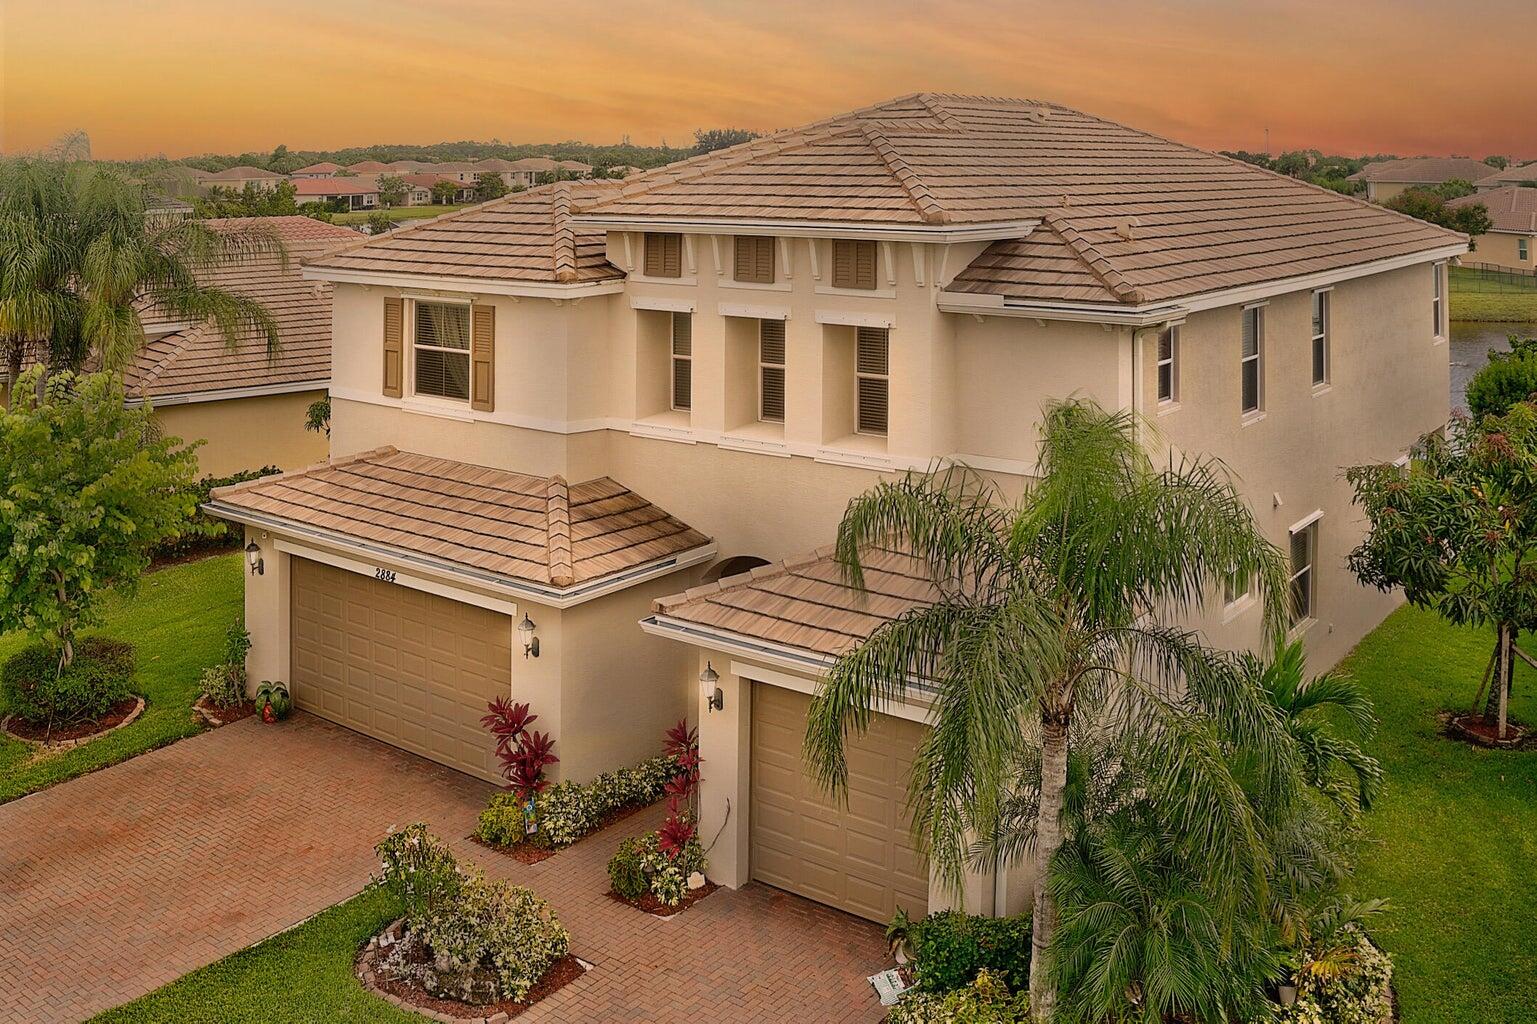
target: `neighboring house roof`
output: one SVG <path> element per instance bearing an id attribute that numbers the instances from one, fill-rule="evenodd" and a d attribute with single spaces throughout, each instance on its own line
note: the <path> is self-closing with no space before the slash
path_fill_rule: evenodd
<path id="1" fill-rule="evenodd" d="M 308 266 L 317 268 L 516 282 L 577 283 L 621 279 L 624 274 L 606 260 L 606 237 L 603 231 L 579 228 L 570 218 L 574 200 L 614 187 L 612 182 L 562 182 L 531 189 L 395 231 L 311 260 Z"/>
<path id="2" fill-rule="evenodd" d="M 212 491 L 216 510 L 252 514 L 510 579 L 559 588 L 588 583 L 708 545 L 710 539 L 607 476 L 571 486 L 560 477 L 541 477 L 383 448 L 296 471 Z"/>
<path id="3" fill-rule="evenodd" d="M 1367 163 L 1361 170 L 1350 176 L 1347 180 L 1412 184 L 1436 184 L 1455 179 L 1474 182 L 1486 175 L 1491 168 L 1481 160 L 1458 157 L 1419 157 Z"/>
<path id="4" fill-rule="evenodd" d="M 425 169 L 430 172 L 447 173 L 474 172 L 477 168 L 475 163 L 467 161 L 452 161 L 427 165 Z"/>
<path id="5" fill-rule="evenodd" d="M 1518 186 L 1507 186 L 1502 188 L 1473 194 L 1450 201 L 1445 205 L 1454 208 L 1476 205 L 1484 205 L 1492 222 L 1492 231 L 1526 234 L 1537 234 L 1537 188 Z"/>
<path id="6" fill-rule="evenodd" d="M 273 231 L 288 250 L 287 267 L 276 255 L 224 266 L 199 275 L 201 280 L 260 301 L 277 323 L 280 341 L 277 355 L 269 359 L 266 335 L 252 329 L 244 332 L 232 350 L 214 325 L 206 323 L 148 341 L 123 376 L 130 396 L 157 400 L 263 387 L 280 388 L 309 382 L 323 388 L 330 378 L 331 334 L 331 285 L 301 278 L 301 259 L 358 237 L 355 231 L 302 216 L 212 220 L 205 223 L 219 230 L 237 230 L 253 226 Z"/>
<path id="7" fill-rule="evenodd" d="M 530 157 L 520 159 L 512 163 L 512 169 L 530 171 L 553 171 L 559 168 L 559 163 L 552 159 L 544 157 Z"/>
<path id="8" fill-rule="evenodd" d="M 283 178 L 281 174 L 248 165 L 238 165 L 221 171 L 204 173 L 199 178 L 203 181 L 223 181 L 257 179 L 270 179 Z"/>
<path id="9" fill-rule="evenodd" d="M 441 181 L 454 185 L 456 189 L 464 189 L 475 188 L 473 184 L 462 182 L 455 178 L 447 175 L 427 172 L 402 175 L 402 180 L 408 184 L 429 189 Z"/>
<path id="10" fill-rule="evenodd" d="M 826 663 L 855 648 L 880 626 L 916 608 L 931 603 L 940 596 L 923 564 L 913 557 L 885 549 L 869 551 L 862 560 L 865 590 L 861 592 L 849 583 L 831 545 L 806 555 L 794 557 L 655 601 L 654 610 L 658 617 L 688 628 L 707 630 L 753 644 L 788 648 Z"/>
<path id="11" fill-rule="evenodd" d="M 389 169 L 387 165 L 381 162 L 373 160 L 365 160 L 348 165 L 348 170 L 359 173 L 383 171 Z"/>
<path id="12" fill-rule="evenodd" d="M 558 166 L 562 169 L 574 171 L 582 173 L 589 173 L 592 169 L 591 165 L 572 160 L 564 160 L 558 162 Z"/>
<path id="13" fill-rule="evenodd" d="M 1537 162 L 1516 166 L 1511 166 L 1488 175 L 1473 182 L 1477 186 L 1485 189 L 1501 187 L 1507 185 L 1530 181 L 1537 181 Z"/>
<path id="14" fill-rule="evenodd" d="M 292 174 L 331 174 L 341 169 L 341 166 L 335 163 L 327 161 L 322 161 L 295 170 Z"/>
<path id="15" fill-rule="evenodd" d="M 518 169 L 514 162 L 500 158 L 484 158 L 474 162 L 474 167 L 479 170 L 491 172 L 504 172 Z"/>
<path id="16" fill-rule="evenodd" d="M 389 170 L 398 171 L 415 171 L 433 166 L 425 161 L 407 159 L 393 161 L 386 165 Z"/>
<path id="17" fill-rule="evenodd" d="M 356 177 L 302 179 L 292 182 L 296 197 L 305 197 L 321 195 L 356 195 L 378 193 L 378 185 L 374 176 Z"/>

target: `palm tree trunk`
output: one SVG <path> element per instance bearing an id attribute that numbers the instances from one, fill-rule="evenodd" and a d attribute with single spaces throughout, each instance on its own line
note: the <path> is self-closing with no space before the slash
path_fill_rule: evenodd
<path id="1" fill-rule="evenodd" d="M 1035 871 L 1032 928 L 1032 956 L 1029 979 L 1031 1012 L 1034 1020 L 1043 1024 L 1052 1018 L 1056 994 L 1047 976 L 1046 954 L 1057 927 L 1057 911 L 1047 889 L 1048 869 L 1063 840 L 1061 816 L 1067 779 L 1068 735 L 1066 715 L 1053 708 L 1042 711 L 1041 780 L 1035 843 Z"/>

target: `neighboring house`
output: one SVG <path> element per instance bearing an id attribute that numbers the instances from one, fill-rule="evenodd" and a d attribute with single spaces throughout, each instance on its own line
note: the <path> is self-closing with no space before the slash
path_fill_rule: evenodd
<path id="1" fill-rule="evenodd" d="M 264 169 L 246 165 L 238 165 L 218 172 L 203 172 L 197 179 L 200 186 L 204 188 L 219 187 L 241 192 L 248 184 L 264 189 L 273 189 L 286 180 L 285 176 Z"/>
<path id="2" fill-rule="evenodd" d="M 1514 165 L 1487 175 L 1473 182 L 1478 191 L 1490 191 L 1516 185 L 1537 185 L 1537 162 L 1518 165 Z"/>
<path id="3" fill-rule="evenodd" d="M 415 172 L 431 168 L 433 165 L 425 161 L 405 159 L 390 162 L 386 166 L 389 172 L 397 174 Z"/>
<path id="4" fill-rule="evenodd" d="M 346 203 L 350 211 L 373 209 L 379 205 L 379 191 L 376 178 L 372 175 L 325 178 L 303 179 L 293 181 L 296 203 L 341 201 Z"/>
<path id="5" fill-rule="evenodd" d="M 451 178 L 458 182 L 473 186 L 478 172 L 476 163 L 465 161 L 455 161 L 428 165 L 421 173 L 428 173 L 438 176 Z"/>
<path id="6" fill-rule="evenodd" d="M 1048 103 L 927 94 L 902 98 L 615 182 L 562 182 L 480 205 L 307 261 L 305 277 L 334 284 L 332 463 L 300 474 L 215 493 L 211 509 L 244 525 L 262 569 L 246 578 L 251 677 L 288 680 L 301 707 L 485 778 L 494 778 L 479 714 L 493 695 L 529 701 L 556 742 L 561 777 L 579 780 L 654 752 L 661 727 L 683 716 L 698 724 L 706 768 L 699 800 L 713 878 L 732 887 L 756 878 L 877 921 L 943 904 L 904 825 L 905 772 L 926 715 L 921 702 L 881 708 L 867 736 L 852 740 L 853 797 L 832 802 L 801 770 L 806 704 L 831 659 L 930 593 L 922 573 L 899 558 L 882 558 L 865 596 L 852 591 L 827 553 L 848 499 L 893 474 L 958 458 L 1016 495 L 1034 470 L 1042 405 L 1073 394 L 1147 416 L 1151 453 L 1210 452 L 1230 465 L 1262 528 L 1290 559 L 1295 626 L 1318 669 L 1334 663 L 1402 599 L 1359 586 L 1344 561 L 1363 533 L 1341 466 L 1394 459 L 1449 415 L 1445 264 L 1467 250 L 1466 237 L 1322 189 Z M 1262 640 L 1256 599 L 1213 580 L 1206 611 L 1191 622 L 1218 644 L 1247 649 Z M 970 878 L 964 905 L 975 912 L 1015 911 L 1028 896 L 1026 873 Z M 719 674 L 720 703 L 700 689 L 706 665 Z"/>
<path id="7" fill-rule="evenodd" d="M 338 171 L 342 169 L 340 165 L 329 161 L 323 161 L 300 168 L 292 172 L 290 178 L 295 179 L 326 178 L 333 177 Z"/>
<path id="8" fill-rule="evenodd" d="M 1532 271 L 1537 264 L 1534 260 L 1537 255 L 1537 188 L 1508 186 L 1496 190 L 1483 191 L 1448 202 L 1448 207 L 1485 205 L 1492 224 L 1491 230 L 1473 240 L 1476 248 L 1466 260 L 1470 263 L 1486 263 L 1508 268 Z"/>
<path id="9" fill-rule="evenodd" d="M 523 179 L 518 170 L 515 162 L 499 158 L 486 158 L 474 162 L 477 176 L 481 174 L 494 173 L 501 177 L 504 183 L 510 187 L 520 185 L 528 186 L 529 182 Z"/>
<path id="10" fill-rule="evenodd" d="M 1491 170 L 1490 166 L 1477 159 L 1455 157 L 1421 157 L 1369 163 L 1346 180 L 1365 182 L 1366 197 L 1373 202 L 1384 202 L 1409 188 L 1418 187 L 1432 187 L 1454 179 L 1476 182 Z"/>
<path id="11" fill-rule="evenodd" d="M 148 191 L 145 196 L 145 205 L 146 217 L 162 224 L 186 219 L 194 215 L 195 209 L 191 203 L 179 198 Z"/>
<path id="12" fill-rule="evenodd" d="M 367 160 L 357 162 L 347 166 L 347 170 L 357 175 L 373 175 L 390 170 L 389 165 L 375 160 Z"/>
<path id="13" fill-rule="evenodd" d="M 405 205 L 411 206 L 428 205 L 436 201 L 433 196 L 433 188 L 440 182 L 446 181 L 453 184 L 456 189 L 453 202 L 458 203 L 473 202 L 475 190 L 475 182 L 473 178 L 467 183 L 454 176 L 428 172 L 402 175 L 408 189 Z"/>

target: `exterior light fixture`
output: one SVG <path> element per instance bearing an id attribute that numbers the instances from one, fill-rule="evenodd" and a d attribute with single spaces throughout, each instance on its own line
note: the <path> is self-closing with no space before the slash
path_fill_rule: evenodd
<path id="1" fill-rule="evenodd" d="M 264 575 L 264 562 L 261 556 L 261 550 L 254 540 L 247 544 L 244 549 L 250 569 L 250 573 L 254 575 Z"/>
<path id="2" fill-rule="evenodd" d="M 531 657 L 538 658 L 540 653 L 539 639 L 535 634 L 536 625 L 526 612 L 517 628 L 523 643 L 525 658 Z"/>
<path id="3" fill-rule="evenodd" d="M 705 699 L 708 710 L 722 710 L 724 705 L 722 689 L 718 686 L 720 675 L 713 668 L 712 662 L 707 661 L 706 669 L 700 674 L 699 678 L 701 685 L 701 695 Z"/>

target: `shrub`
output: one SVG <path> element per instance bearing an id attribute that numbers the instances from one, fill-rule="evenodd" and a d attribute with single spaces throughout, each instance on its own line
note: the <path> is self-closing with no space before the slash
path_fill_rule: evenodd
<path id="1" fill-rule="evenodd" d="M 245 677 L 243 666 L 238 666 L 228 663 L 222 663 L 204 668 L 200 678 L 199 687 L 201 697 L 210 705 L 221 708 L 227 708 L 240 704 L 246 699 L 245 686 Z"/>
<path id="2" fill-rule="evenodd" d="M 545 902 L 530 891 L 505 881 L 488 881 L 478 869 L 462 869 L 445 843 L 418 823 L 389 836 L 375 847 L 382 866 L 375 883 L 387 888 L 402 902 L 407 927 L 406 940 L 390 950 L 390 969 L 398 976 L 411 979 L 435 996 L 480 1003 L 510 998 L 521 1001 L 555 962 L 569 953 L 569 936 Z M 424 947 L 425 957 L 412 956 L 416 944 Z"/>
<path id="3" fill-rule="evenodd" d="M 129 643 L 92 636 L 76 644 L 74 660 L 61 670 L 58 651 L 47 643 L 32 644 L 11 657 L 0 671 L 0 690 L 10 711 L 33 725 L 52 728 L 64 727 L 102 717 L 116 704 L 131 695 L 131 685 L 135 664 L 134 649 Z"/>
<path id="4" fill-rule="evenodd" d="M 1015 989 L 1012 995 L 1010 987 L 999 974 L 984 968 L 973 981 L 963 987 L 943 993 L 912 991 L 903 995 L 886 1017 L 887 1024 L 1012 1024 L 1029 1020 L 1028 993 L 1023 989 Z"/>
<path id="5" fill-rule="evenodd" d="M 691 873 L 704 870 L 705 862 L 702 846 L 696 836 L 691 836 L 682 847 L 673 852 L 664 849 L 658 832 L 651 832 L 626 839 L 609 863 L 608 870 L 615 893 L 627 899 L 638 899 L 648 893 L 667 906 L 678 906 L 687 891 L 687 881 Z"/>
<path id="6" fill-rule="evenodd" d="M 1467 408 L 1477 423 L 1487 415 L 1504 416 L 1516 403 L 1525 401 L 1537 392 L 1537 342 L 1510 335 L 1512 350 L 1508 352 L 1490 351 L 1486 365 L 1475 373 L 1466 389 Z"/>
<path id="7" fill-rule="evenodd" d="M 992 972 L 1014 990 L 1027 990 L 1031 952 L 1031 927 L 1029 914 L 998 918 L 970 915 L 954 910 L 933 913 L 911 927 L 909 939 L 914 963 L 914 978 L 918 988 L 933 992 L 944 992 L 961 989 L 971 984 L 982 969 Z"/>
<path id="8" fill-rule="evenodd" d="M 1357 926 L 1342 929 L 1334 948 L 1327 951 L 1327 964 L 1305 953 L 1298 968 L 1299 996 L 1294 1005 L 1280 1009 L 1276 1019 L 1284 1024 L 1376 1024 L 1389 1018 L 1391 1007 L 1390 984 L 1392 973 L 1392 958 L 1376 947 Z"/>
<path id="9" fill-rule="evenodd" d="M 613 891 L 625 899 L 639 899 L 649 888 L 643 865 L 643 837 L 629 837 L 622 841 L 616 853 L 607 865 Z"/>
<path id="10" fill-rule="evenodd" d="M 535 796 L 535 821 L 538 831 L 532 836 L 526 835 L 523 805 L 513 792 L 501 792 L 494 794 L 488 807 L 480 814 L 477 835 L 484 842 L 500 845 L 510 845 L 526 840 L 557 849 L 570 845 L 593 830 L 611 813 L 629 807 L 653 803 L 662 796 L 667 783 L 678 770 L 672 757 L 659 756 L 635 765 L 600 774 L 588 783 L 562 782 L 547 788 Z"/>
<path id="11" fill-rule="evenodd" d="M 213 489 L 260 478 L 281 472 L 280 468 L 268 465 L 258 469 L 241 471 L 224 477 L 204 476 L 185 490 L 194 497 L 197 505 L 181 535 L 161 542 L 152 549 L 152 558 L 162 560 L 186 557 L 197 554 L 225 550 L 237 546 L 241 535 L 227 521 L 209 516 L 200 507 L 210 500 L 210 494 Z"/>

